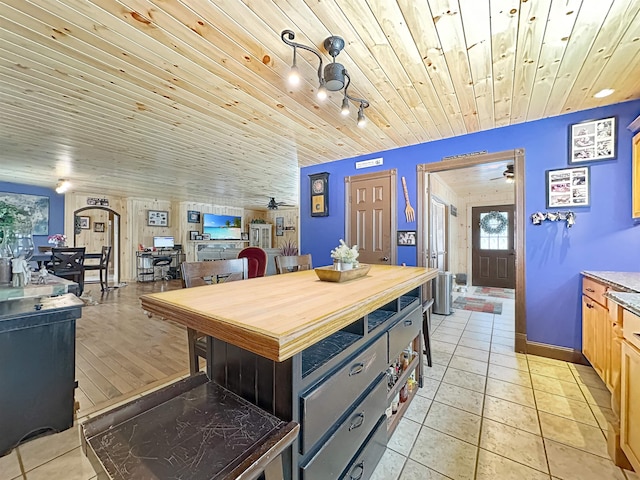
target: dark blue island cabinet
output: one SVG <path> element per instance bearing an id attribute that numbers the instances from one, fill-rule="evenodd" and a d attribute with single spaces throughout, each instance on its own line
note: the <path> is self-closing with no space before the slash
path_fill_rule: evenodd
<path id="1" fill-rule="evenodd" d="M 75 377 L 75 322 L 81 315 L 82 301 L 71 293 L 55 297 L 38 297 L 10 300 L 0 302 L 0 455 L 5 454 L 25 439 L 47 430 L 60 432 L 73 426 Z"/>
<path id="2" fill-rule="evenodd" d="M 370 477 L 386 447 L 387 441 L 422 382 L 423 332 L 423 296 L 437 271 L 427 268 L 372 265 L 368 276 L 340 283 L 320 281 L 314 271 L 305 271 L 142 296 L 142 308 L 208 335 L 207 374 L 212 381 L 280 419 L 295 422 L 300 426 L 298 438 L 284 454 L 285 478 L 296 480 L 366 479 Z"/>

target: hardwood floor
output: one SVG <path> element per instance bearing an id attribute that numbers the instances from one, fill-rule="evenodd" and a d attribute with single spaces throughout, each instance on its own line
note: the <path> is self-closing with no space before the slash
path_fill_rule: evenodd
<path id="1" fill-rule="evenodd" d="M 101 294 L 99 285 L 86 285 L 84 296 L 90 295 L 97 304 L 84 306 L 81 318 L 76 323 L 76 378 L 78 382 L 75 397 L 80 404 L 79 417 L 113 404 L 173 379 L 188 374 L 188 355 L 185 328 L 175 323 L 155 316 L 150 318 L 141 310 L 139 297 L 144 294 L 181 288 L 181 280 L 144 283 L 134 283 Z"/>

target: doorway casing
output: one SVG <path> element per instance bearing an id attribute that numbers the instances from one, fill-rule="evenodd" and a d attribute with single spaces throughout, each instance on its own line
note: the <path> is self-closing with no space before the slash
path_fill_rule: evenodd
<path id="1" fill-rule="evenodd" d="M 428 174 L 459 169 L 496 162 L 513 161 L 514 167 L 514 190 L 515 216 L 514 235 L 516 279 L 515 298 L 515 351 L 526 353 L 527 348 L 525 288 L 525 226 L 524 213 L 525 157 L 524 148 L 505 151 L 424 164 L 418 164 L 417 169 L 417 231 L 418 237 L 417 262 L 418 266 L 427 266 L 428 244 L 429 239 L 428 234 L 429 225 L 427 220 L 430 216 L 430 197 Z"/>

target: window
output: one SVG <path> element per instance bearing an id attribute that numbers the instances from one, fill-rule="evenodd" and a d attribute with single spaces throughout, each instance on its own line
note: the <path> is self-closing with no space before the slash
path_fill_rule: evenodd
<path id="1" fill-rule="evenodd" d="M 509 249 L 509 212 L 492 211 L 487 213 L 480 213 L 480 248 L 487 250 L 505 250 Z"/>

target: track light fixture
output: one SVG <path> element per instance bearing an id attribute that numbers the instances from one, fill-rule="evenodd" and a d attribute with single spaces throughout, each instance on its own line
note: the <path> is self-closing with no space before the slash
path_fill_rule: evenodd
<path id="1" fill-rule="evenodd" d="M 58 194 L 62 194 L 66 192 L 71 186 L 71 183 L 67 180 L 63 179 L 59 179 L 55 189 Z"/>
<path id="2" fill-rule="evenodd" d="M 323 45 L 326 50 L 332 58 L 332 62 L 327 64 L 323 70 L 323 59 L 320 53 L 315 48 L 292 41 L 295 39 L 295 33 L 290 30 L 282 30 L 281 35 L 282 41 L 293 48 L 293 61 L 289 76 L 289 81 L 290 85 L 295 86 L 299 84 L 300 78 L 297 63 L 297 49 L 299 48 L 312 53 L 318 58 L 319 62 L 318 73 L 318 83 L 317 98 L 321 101 L 326 99 L 328 91 L 336 92 L 343 90 L 343 97 L 341 109 L 341 113 L 345 116 L 349 115 L 349 101 L 359 103 L 357 122 L 358 126 L 363 127 L 366 123 L 366 119 L 364 115 L 364 109 L 369 107 L 369 102 L 365 99 L 354 97 L 348 94 L 348 88 L 351 81 L 348 73 L 342 64 L 336 62 L 336 57 L 342 50 L 345 44 L 343 38 L 336 36 L 331 36 L 325 39 Z"/>

